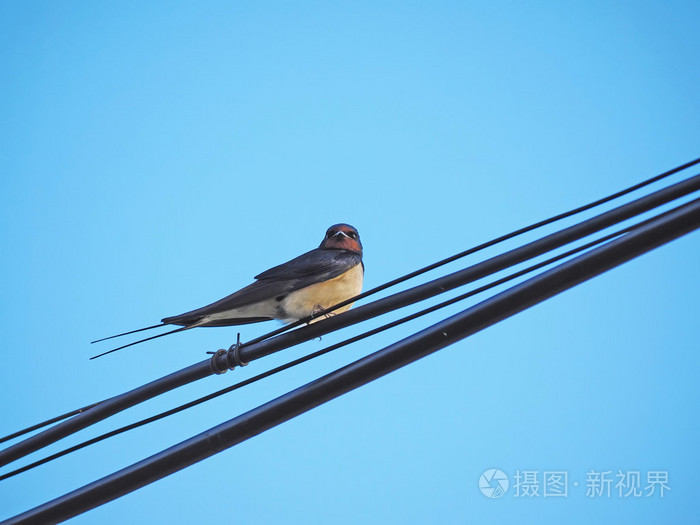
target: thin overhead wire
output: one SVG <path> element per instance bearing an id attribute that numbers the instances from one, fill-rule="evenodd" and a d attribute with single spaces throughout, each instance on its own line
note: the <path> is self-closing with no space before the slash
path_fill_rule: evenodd
<path id="1" fill-rule="evenodd" d="M 0 443 L 6 442 L 31 432 L 52 424 L 56 423 L 85 411 L 98 405 L 101 402 L 97 402 L 78 409 L 74 410 L 39 423 L 0 438 Z"/>

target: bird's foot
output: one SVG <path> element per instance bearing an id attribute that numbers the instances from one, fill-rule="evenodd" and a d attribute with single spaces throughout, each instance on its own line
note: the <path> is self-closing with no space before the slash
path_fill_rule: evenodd
<path id="1" fill-rule="evenodd" d="M 312 318 L 307 324 L 310 324 L 319 320 L 326 319 L 335 315 L 335 312 L 329 312 L 322 315 L 320 314 L 326 309 L 322 306 L 317 304 L 314 307 L 311 314 Z"/>

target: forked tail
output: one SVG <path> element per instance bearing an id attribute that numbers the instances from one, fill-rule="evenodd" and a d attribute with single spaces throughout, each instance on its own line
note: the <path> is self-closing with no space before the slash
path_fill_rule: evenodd
<path id="1" fill-rule="evenodd" d="M 192 328 L 194 326 L 184 326 L 170 331 L 136 341 L 107 351 L 90 357 L 91 360 L 140 343 L 158 338 Z M 121 334 L 115 335 L 91 342 L 94 343 L 126 335 L 164 326 L 168 326 L 164 323 L 161 324 L 152 326 L 127 332 Z"/>

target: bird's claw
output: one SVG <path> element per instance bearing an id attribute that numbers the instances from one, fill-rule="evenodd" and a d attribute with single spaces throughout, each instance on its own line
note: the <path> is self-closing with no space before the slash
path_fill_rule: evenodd
<path id="1" fill-rule="evenodd" d="M 326 319 L 337 314 L 334 312 L 329 312 L 322 315 L 320 314 L 326 309 L 320 305 L 315 305 L 312 311 L 311 315 L 311 319 L 308 324 L 315 322 L 322 319 Z"/>
<path id="2" fill-rule="evenodd" d="M 314 306 L 312 310 L 311 315 L 312 318 L 316 318 L 324 309 L 321 305 L 318 304 Z"/>

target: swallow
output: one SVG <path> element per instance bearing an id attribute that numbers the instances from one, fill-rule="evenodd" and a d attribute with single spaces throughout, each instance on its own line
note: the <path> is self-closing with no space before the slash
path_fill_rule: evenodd
<path id="1" fill-rule="evenodd" d="M 91 359 L 149 340 L 196 327 L 214 327 L 240 325 L 276 319 L 288 323 L 311 316 L 359 294 L 362 288 L 364 275 L 363 250 L 358 231 L 353 226 L 342 223 L 329 227 L 320 246 L 287 262 L 267 270 L 255 276 L 255 282 L 209 305 L 177 315 L 163 318 L 159 324 L 115 335 L 94 341 L 93 343 L 168 325 L 180 326 L 180 328 L 122 346 L 95 356 Z M 334 315 L 348 310 L 353 304 L 347 304 L 326 315 Z M 318 321 L 320 317 L 309 322 Z"/>

